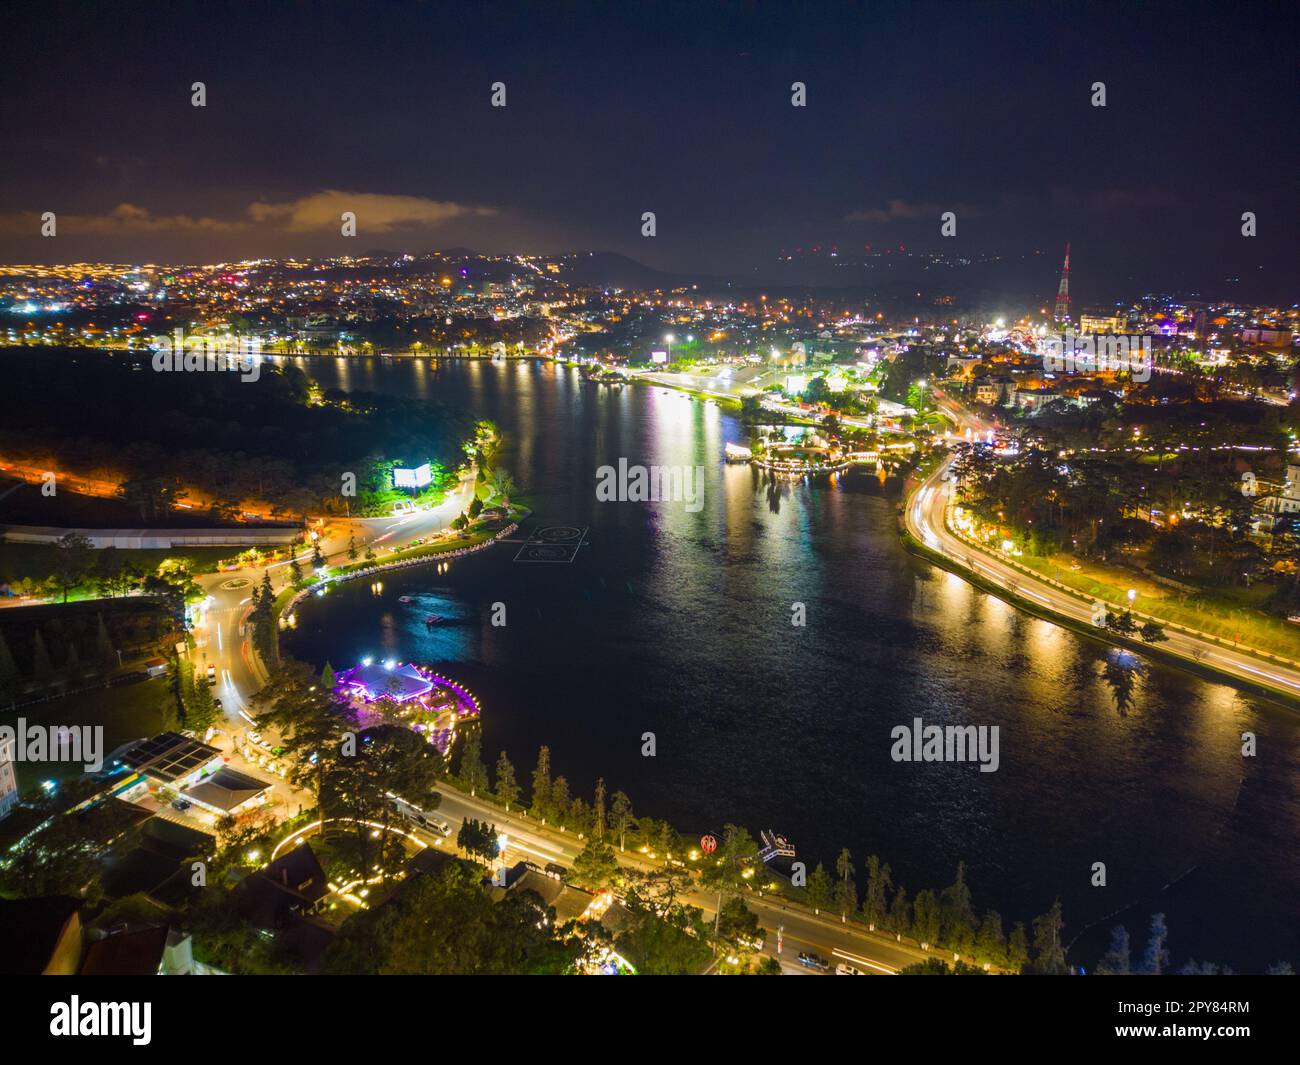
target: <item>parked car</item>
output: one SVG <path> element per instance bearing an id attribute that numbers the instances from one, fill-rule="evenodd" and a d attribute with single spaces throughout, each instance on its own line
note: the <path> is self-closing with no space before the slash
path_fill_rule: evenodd
<path id="1" fill-rule="evenodd" d="M 810 952 L 800 952 L 797 957 L 798 962 L 806 967 L 814 969 L 824 972 L 828 972 L 831 967 L 829 962 L 818 954 Z"/>
<path id="2" fill-rule="evenodd" d="M 176 810 L 182 812 L 188 811 L 192 806 L 192 802 L 184 798 L 178 798 L 172 801 L 171 806 Z"/>
<path id="3" fill-rule="evenodd" d="M 861 969 L 847 963 L 841 962 L 836 965 L 835 970 L 835 975 L 866 975 Z"/>
<path id="4" fill-rule="evenodd" d="M 216 685 L 217 681 L 215 664 L 209 664 L 207 668 L 207 680 L 210 685 Z"/>

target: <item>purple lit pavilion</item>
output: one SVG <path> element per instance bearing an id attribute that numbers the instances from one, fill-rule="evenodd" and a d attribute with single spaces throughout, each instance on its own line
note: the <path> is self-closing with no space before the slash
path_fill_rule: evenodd
<path id="1" fill-rule="evenodd" d="M 429 694 L 435 686 L 433 682 L 425 677 L 413 664 L 408 663 L 390 668 L 381 664 L 362 665 L 350 671 L 341 679 L 344 687 L 348 688 L 368 702 L 372 702 L 382 698 L 391 698 L 394 702 L 403 703 Z"/>
<path id="2" fill-rule="evenodd" d="M 336 675 L 335 695 L 341 702 L 350 706 L 360 723 L 377 714 L 381 721 L 387 715 L 379 714 L 383 703 L 396 704 L 395 719 L 420 734 L 446 754 L 455 738 L 457 727 L 464 720 L 480 717 L 480 706 L 476 697 L 461 684 L 413 663 L 399 663 L 392 658 L 377 664 L 366 658 L 360 665 Z"/>

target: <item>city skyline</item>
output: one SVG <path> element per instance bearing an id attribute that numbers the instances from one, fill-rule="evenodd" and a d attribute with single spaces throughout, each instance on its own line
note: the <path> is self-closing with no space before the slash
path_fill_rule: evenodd
<path id="1" fill-rule="evenodd" d="M 0 258 L 8 262 L 199 262 L 465 247 L 485 253 L 617 252 L 671 275 L 755 283 L 844 284 L 840 259 L 883 247 L 1005 260 L 1041 255 L 1055 263 L 1072 242 L 1079 275 L 1105 275 L 1097 299 L 1158 290 L 1273 303 L 1296 289 L 1296 219 L 1289 203 L 1297 106 L 1288 77 L 1284 7 L 1264 4 L 1242 25 L 1199 5 L 1046 11 L 889 5 L 870 12 L 845 8 L 832 21 L 781 8 L 762 17 L 668 6 L 631 21 L 606 12 L 459 12 L 454 25 L 427 8 L 403 8 L 378 21 L 326 5 L 309 21 L 288 13 L 220 18 L 168 8 L 143 25 L 57 5 L 25 15 L 41 47 L 10 58 L 6 99 L 11 164 L 0 181 Z M 59 218 L 57 238 L 39 236 L 44 211 Z M 356 214 L 356 237 L 340 236 L 342 212 Z M 1004 268 L 1019 288 L 1036 283 L 1022 268 Z M 642 237 L 644 212 L 654 212 L 656 236 Z M 1242 237 L 1244 211 L 1254 214 L 1256 236 Z M 954 236 L 940 235 L 944 211 L 955 215 Z M 192 106 L 192 85 L 202 82 L 204 107 Z M 1214 54 L 1200 42 L 1213 29 Z"/>

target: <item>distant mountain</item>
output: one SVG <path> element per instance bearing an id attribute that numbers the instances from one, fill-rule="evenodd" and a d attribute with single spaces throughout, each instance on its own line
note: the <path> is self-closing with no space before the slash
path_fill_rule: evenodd
<path id="1" fill-rule="evenodd" d="M 572 253 L 542 257 L 548 262 L 556 264 L 559 268 L 558 278 L 574 285 L 636 289 L 672 288 L 697 283 L 716 284 L 716 279 L 690 276 L 660 271 L 619 253 L 597 251 Z"/>

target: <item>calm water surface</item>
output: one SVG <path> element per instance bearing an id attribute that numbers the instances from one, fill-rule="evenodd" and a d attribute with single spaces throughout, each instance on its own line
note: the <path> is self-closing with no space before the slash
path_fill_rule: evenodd
<path id="1" fill-rule="evenodd" d="M 734 415 L 680 393 L 643 387 L 608 390 L 548 364 L 317 359 L 300 363 L 325 386 L 390 392 L 455 404 L 496 421 L 507 435 L 500 462 L 513 473 L 534 513 L 524 530 L 567 524 L 589 532 L 573 564 L 515 562 L 518 546 L 504 543 L 436 574 L 432 566 L 386 576 L 380 599 L 359 581 L 303 606 L 289 652 L 339 669 L 368 654 L 423 661 L 468 684 L 483 700 L 486 761 L 505 748 L 525 781 L 541 744 L 551 745 L 553 770 L 588 800 L 597 775 L 631 795 L 636 810 L 696 832 L 735 822 L 785 831 L 806 861 L 832 863 L 840 847 L 885 858 L 909 892 L 948 884 L 958 859 L 966 860 L 977 906 L 1027 921 L 1061 896 L 1075 960 L 1091 965 L 1115 920 L 1125 919 L 1140 948 L 1150 912 L 1167 912 L 1176 963 L 1193 956 L 1253 971 L 1280 957 L 1299 963 L 1300 716 L 1290 709 L 1186 673 L 1142 662 L 1017 611 L 903 551 L 896 532 L 897 495 L 868 474 L 776 487 L 747 467 L 722 464 L 723 444 L 747 439 Z M 985 774 L 974 765 L 893 763 L 889 730 L 916 717 L 928 724 L 999 725 L 1001 769 Z M 628 463 L 704 466 L 704 506 L 697 514 L 678 504 L 597 503 L 594 488 L 597 467 Z M 1259 756 L 1242 759 L 1240 734 L 1257 733 Z M 1106 862 L 1109 887 L 1090 887 L 1091 864 Z M 491 603 L 507 604 L 508 625 L 490 625 Z M 657 758 L 639 754 L 645 731 L 657 735 Z M 790 624 L 794 602 L 806 604 L 806 627 Z M 430 611 L 449 619 L 431 631 L 422 622 Z"/>

